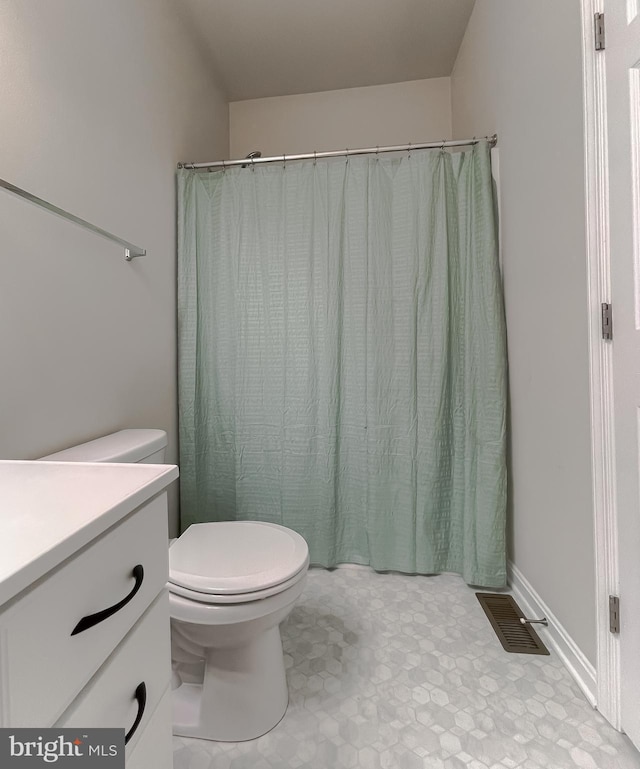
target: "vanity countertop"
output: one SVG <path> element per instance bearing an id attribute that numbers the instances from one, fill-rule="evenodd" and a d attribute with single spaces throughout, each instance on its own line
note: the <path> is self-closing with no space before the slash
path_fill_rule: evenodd
<path id="1" fill-rule="evenodd" d="M 0 607 L 166 487 L 178 477 L 178 468 L 174 465 L 24 461 L 0 460 Z"/>

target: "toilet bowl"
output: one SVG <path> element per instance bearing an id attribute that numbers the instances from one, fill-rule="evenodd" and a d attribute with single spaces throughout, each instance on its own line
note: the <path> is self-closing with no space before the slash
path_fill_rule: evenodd
<path id="1" fill-rule="evenodd" d="M 174 734 L 221 741 L 242 741 L 259 737 L 274 727 L 284 715 L 289 702 L 279 625 L 289 614 L 303 590 L 309 562 L 307 543 L 299 534 L 281 525 L 252 521 L 194 523 L 169 548 L 169 593 L 172 645 L 172 685 Z M 125 430 L 45 457 L 43 461 L 163 462 L 167 434 L 159 430 Z"/>
<path id="2" fill-rule="evenodd" d="M 279 626 L 289 614 L 303 589 L 309 561 L 307 544 L 299 534 L 279 525 L 267 523 L 238 521 L 191 525 L 169 550 L 169 587 L 172 636 L 174 734 L 224 741 L 240 741 L 255 738 L 267 732 L 281 720 L 287 708 L 288 696 Z"/>

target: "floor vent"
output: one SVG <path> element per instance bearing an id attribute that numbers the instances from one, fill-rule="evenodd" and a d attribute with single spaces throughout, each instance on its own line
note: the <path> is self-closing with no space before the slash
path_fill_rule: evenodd
<path id="1" fill-rule="evenodd" d="M 524 615 L 511 595 L 503 594 L 475 593 L 503 647 L 507 652 L 542 655 L 549 655 L 549 652 L 533 629 L 529 625 L 519 622 Z"/>

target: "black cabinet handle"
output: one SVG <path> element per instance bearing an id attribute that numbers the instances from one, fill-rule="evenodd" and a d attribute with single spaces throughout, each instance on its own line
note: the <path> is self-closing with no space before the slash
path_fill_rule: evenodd
<path id="1" fill-rule="evenodd" d="M 132 575 L 135 579 L 135 584 L 132 590 L 126 597 L 116 604 L 99 612 L 84 617 L 80 620 L 72 631 L 71 636 L 78 634 L 96 625 L 110 617 L 121 609 L 132 600 L 141 587 L 144 576 L 144 570 L 142 565 L 138 564 L 133 569 Z"/>
<path id="2" fill-rule="evenodd" d="M 142 681 L 135 690 L 135 698 L 138 704 L 138 712 L 135 720 L 131 728 L 125 736 L 125 746 L 133 736 L 137 729 L 143 717 L 146 705 L 147 695 L 146 684 Z"/>

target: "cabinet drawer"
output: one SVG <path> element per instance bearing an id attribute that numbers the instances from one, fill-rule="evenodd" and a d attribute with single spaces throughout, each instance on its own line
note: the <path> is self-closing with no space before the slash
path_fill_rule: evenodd
<path id="1" fill-rule="evenodd" d="M 127 769 L 173 769 L 173 750 L 171 724 L 172 714 L 171 689 L 168 686 L 159 704 L 131 754 L 127 754 L 126 763 Z"/>
<path id="2" fill-rule="evenodd" d="M 4 667 L 1 682 L 2 726 L 49 726 L 57 719 L 166 584 L 168 571 L 166 494 L 162 494 L 141 507 L 116 527 L 103 535 L 44 578 L 0 615 L 0 658 L 11 661 L 11 665 Z M 138 580 L 134 579 L 133 570 L 138 564 L 143 567 L 142 581 L 135 595 L 115 612 L 87 629 L 71 635 L 80 620 L 122 603 L 131 594 Z"/>
<path id="3" fill-rule="evenodd" d="M 129 733 L 140 715 L 140 720 L 127 745 L 127 755 L 131 754 L 150 721 L 170 681 L 171 668 L 168 594 L 164 590 L 98 673 L 56 724 L 60 727 L 71 728 L 107 727 L 122 728 Z M 144 703 L 136 698 L 136 690 L 144 684 Z M 171 735 L 171 720 L 169 716 L 165 724 L 167 735 Z"/>

